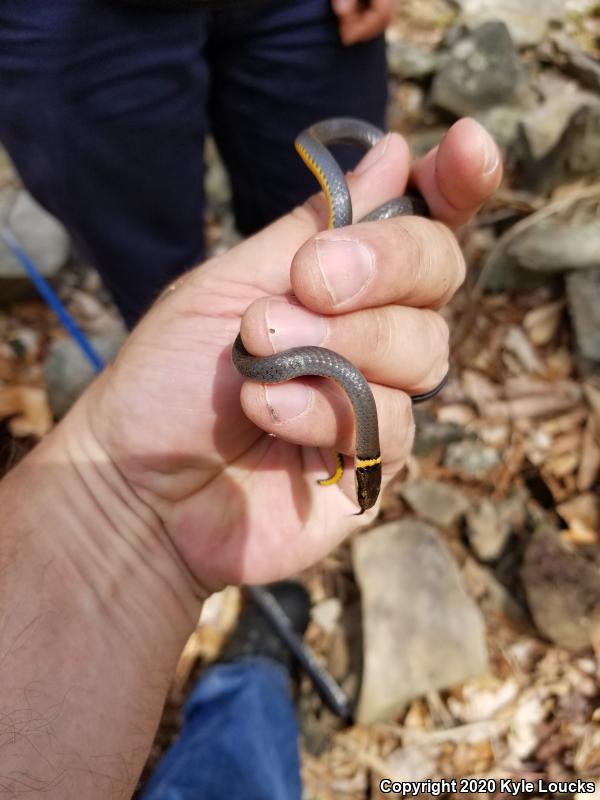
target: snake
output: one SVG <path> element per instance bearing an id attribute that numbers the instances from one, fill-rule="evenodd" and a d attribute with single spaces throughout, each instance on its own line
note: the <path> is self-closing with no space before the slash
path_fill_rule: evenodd
<path id="1" fill-rule="evenodd" d="M 239 333 L 232 348 L 232 361 L 238 372 L 247 379 L 267 384 L 276 384 L 300 377 L 316 376 L 331 379 L 345 392 L 352 406 L 355 419 L 355 448 L 354 463 L 355 493 L 360 515 L 376 504 L 381 488 L 382 464 L 376 403 L 368 381 L 350 361 L 332 350 L 316 346 L 300 346 L 264 357 L 253 356 L 246 349 Z M 328 230 L 353 224 L 353 214 L 350 194 L 343 171 L 329 149 L 333 144 L 353 145 L 368 151 L 384 137 L 384 132 L 372 124 L 354 118 L 336 118 L 319 121 L 304 130 L 295 138 L 295 148 L 302 160 L 318 181 L 327 201 L 329 213 Z M 416 192 L 410 192 L 379 207 L 360 220 L 364 222 L 389 219 L 401 215 L 414 215 L 429 216 L 428 208 L 423 198 Z M 335 451 L 335 469 L 332 475 L 317 482 L 323 487 L 339 483 L 344 470 L 344 455 Z M 411 395 L 412 404 L 421 403 L 434 397 L 446 384 L 447 375 L 434 389 L 426 393 Z"/>

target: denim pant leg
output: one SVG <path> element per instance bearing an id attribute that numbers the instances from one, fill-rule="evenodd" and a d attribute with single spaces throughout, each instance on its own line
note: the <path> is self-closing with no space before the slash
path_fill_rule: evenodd
<path id="1" fill-rule="evenodd" d="M 180 737 L 162 759 L 139 800 L 276 800 L 301 800 L 301 789 L 297 723 L 289 689 L 289 674 L 273 660 L 259 657 L 249 657 L 230 664 L 221 664 L 212 668 L 199 680 L 186 705 L 184 722 Z"/>
<path id="2" fill-rule="evenodd" d="M 243 234 L 251 233 L 292 208 L 318 187 L 293 150 L 293 139 L 300 130 L 323 116 L 353 115 L 382 125 L 386 93 L 385 52 L 382 38 L 348 48 L 341 46 L 329 0 L 263 0 L 215 10 L 159 11 L 108 0 L 1 0 L 0 11 L 0 135 L 30 192 L 64 223 L 79 246 L 99 271 L 130 327 L 169 281 L 201 258 L 203 247 L 203 147 L 209 103 L 213 129 L 232 176 L 236 221 Z"/>
<path id="3" fill-rule="evenodd" d="M 168 282 L 201 259 L 203 247 L 203 155 L 209 75 L 203 52 L 209 12 L 203 10 L 163 12 L 105 0 L 1 0 L 0 11 L 0 140 L 5 145 L 30 193 L 64 223 L 81 251 L 99 270 L 128 324 L 132 326 Z"/>
<path id="4" fill-rule="evenodd" d="M 349 47 L 343 46 L 339 39 L 338 20 L 331 8 L 331 0 L 264 0 L 263 5 L 251 4 L 214 13 L 214 24 L 207 53 L 213 76 L 210 107 L 212 129 L 231 176 L 236 224 L 243 234 L 251 234 L 304 201 L 320 188 L 295 151 L 293 143 L 298 133 L 318 120 L 329 117 L 356 117 L 383 128 L 387 96 L 387 69 L 383 36 Z M 335 155 L 345 170 L 352 168 L 363 154 L 354 148 L 335 148 Z"/>

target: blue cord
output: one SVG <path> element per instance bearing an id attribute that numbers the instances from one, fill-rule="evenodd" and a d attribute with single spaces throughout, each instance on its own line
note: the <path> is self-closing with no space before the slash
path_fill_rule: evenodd
<path id="1" fill-rule="evenodd" d="M 63 326 L 72 337 L 96 372 L 100 372 L 105 366 L 104 362 L 63 304 L 58 296 L 25 251 L 18 240 L 9 228 L 4 227 L 0 231 L 0 236 L 23 267 L 39 293 L 54 312 Z"/>

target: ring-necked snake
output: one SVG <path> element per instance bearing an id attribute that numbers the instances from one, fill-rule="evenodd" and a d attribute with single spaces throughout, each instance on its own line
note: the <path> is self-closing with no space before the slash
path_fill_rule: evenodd
<path id="1" fill-rule="evenodd" d="M 296 347 L 267 357 L 255 357 L 246 351 L 239 334 L 233 346 L 232 357 L 234 366 L 246 378 L 268 384 L 281 383 L 297 377 L 316 376 L 332 379 L 345 391 L 353 407 L 356 427 L 355 472 L 356 495 L 361 514 L 376 503 L 381 486 L 381 462 L 377 410 L 372 392 L 367 381 L 358 369 L 342 356 L 328 349 L 314 346 Z M 295 140 L 295 147 L 301 158 L 317 179 L 326 196 L 329 208 L 329 229 L 351 225 L 353 221 L 351 199 L 343 172 L 328 149 L 332 144 L 352 144 L 368 150 L 381 140 L 383 132 L 374 126 L 356 119 L 339 118 L 321 121 L 304 130 Z M 365 217 L 361 221 L 381 220 L 400 215 L 418 214 L 429 216 L 425 201 L 418 194 L 407 194 L 383 205 Z M 338 453 L 335 473 L 329 478 L 318 481 L 322 485 L 329 485 L 339 482 L 343 472 L 343 455 Z M 413 403 L 423 402 L 435 396 L 446 383 L 447 376 L 436 388 L 429 392 L 411 396 Z"/>

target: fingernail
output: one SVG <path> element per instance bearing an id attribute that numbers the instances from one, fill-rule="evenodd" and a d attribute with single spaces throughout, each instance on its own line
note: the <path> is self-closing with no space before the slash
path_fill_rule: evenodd
<path id="1" fill-rule="evenodd" d="M 499 166 L 501 156 L 498 147 L 492 138 L 483 130 L 481 130 L 481 146 L 483 158 L 482 164 L 484 177 L 485 176 L 492 174 Z"/>
<path id="2" fill-rule="evenodd" d="M 385 155 L 390 139 L 390 134 L 387 134 L 373 147 L 366 154 L 354 170 L 354 174 L 361 175 L 371 168 Z"/>
<path id="3" fill-rule="evenodd" d="M 352 240 L 316 238 L 316 245 L 317 260 L 328 292 L 334 305 L 338 305 L 347 301 L 359 293 L 370 281 L 374 273 L 373 257 L 371 251 L 361 243 Z"/>
<path id="4" fill-rule="evenodd" d="M 321 345 L 327 334 L 327 323 L 322 317 L 310 312 L 298 305 L 291 305 L 284 301 L 272 299 L 267 303 L 266 314 L 266 321 L 269 338 L 275 352 L 296 346 L 305 345 Z"/>
<path id="5" fill-rule="evenodd" d="M 311 404 L 312 398 L 312 390 L 308 387 L 301 383 L 292 382 L 276 386 L 265 386 L 265 399 L 272 419 L 278 423 L 290 421 L 307 411 Z"/>

